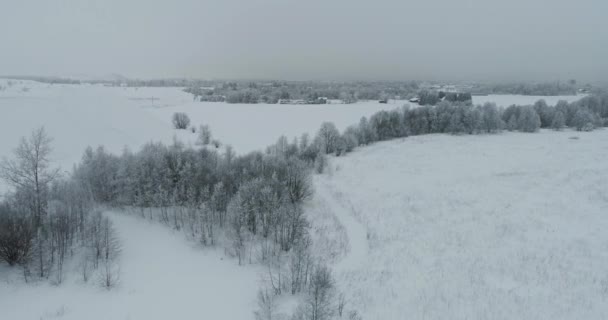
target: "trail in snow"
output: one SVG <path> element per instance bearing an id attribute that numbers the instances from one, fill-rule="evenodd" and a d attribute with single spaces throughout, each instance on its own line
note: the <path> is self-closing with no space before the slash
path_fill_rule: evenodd
<path id="1" fill-rule="evenodd" d="M 328 206 L 330 211 L 337 217 L 345 229 L 348 238 L 349 250 L 346 255 L 333 267 L 337 272 L 350 269 L 358 266 L 365 261 L 368 252 L 367 231 L 366 227 L 356 219 L 354 207 L 342 192 L 338 191 L 335 187 L 331 186 L 331 182 L 327 181 L 325 176 L 320 177 L 314 177 L 319 179 L 315 179 L 315 197 L 317 197 Z"/>
<path id="2" fill-rule="evenodd" d="M 252 319 L 259 277 L 256 267 L 239 267 L 233 259 L 223 259 L 223 254 L 215 251 L 198 249 L 181 234 L 158 224 L 134 217 L 113 213 L 106 213 L 113 221 L 122 245 L 120 260 L 120 283 L 118 287 L 109 291 L 98 288 L 91 283 L 83 285 L 77 270 L 72 271 L 64 284 L 54 287 L 45 282 L 37 285 L 25 285 L 20 281 L 0 283 L 0 308 L 3 319 L 30 319 L 95 320 L 118 319 L 140 320 L 191 319 L 216 319 L 239 320 Z"/>

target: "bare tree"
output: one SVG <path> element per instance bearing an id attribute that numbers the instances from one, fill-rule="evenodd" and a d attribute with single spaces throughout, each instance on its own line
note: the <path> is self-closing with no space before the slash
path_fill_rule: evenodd
<path id="1" fill-rule="evenodd" d="M 300 320 L 326 320 L 331 319 L 334 315 L 336 310 L 334 304 L 334 283 L 329 269 L 326 266 L 320 265 L 316 267 L 311 276 L 309 287 L 309 291 L 304 303 L 300 305 L 296 311 L 294 318 Z"/>
<path id="2" fill-rule="evenodd" d="M 254 313 L 256 320 L 271 320 L 275 318 L 277 305 L 276 306 L 275 295 L 270 290 L 266 289 L 262 289 L 258 291 L 257 303 L 259 310 Z"/>
<path id="3" fill-rule="evenodd" d="M 50 155 L 52 151 L 51 145 L 52 139 L 46 133 L 44 127 L 40 127 L 32 132 L 31 136 L 27 139 L 23 137 L 19 145 L 14 151 L 14 159 L 3 159 L 0 165 L 0 176 L 17 189 L 26 190 L 32 193 L 34 223 L 36 228 L 40 226 L 41 220 L 46 211 L 46 206 L 45 195 L 48 188 L 49 184 L 59 176 L 59 169 L 50 169 Z"/>
<path id="4" fill-rule="evenodd" d="M 330 122 L 324 122 L 318 132 L 316 138 L 318 142 L 321 146 L 324 153 L 327 154 L 333 153 L 336 149 L 338 141 L 340 134 L 334 123 Z"/>
<path id="5" fill-rule="evenodd" d="M 294 157 L 289 159 L 287 163 L 286 177 L 284 182 L 287 190 L 289 199 L 292 204 L 299 204 L 312 196 L 313 192 L 310 174 L 310 172 L 306 164 L 302 161 Z"/>
<path id="6" fill-rule="evenodd" d="M 346 301 L 344 293 L 340 293 L 338 299 L 338 316 L 341 318 L 343 314 L 344 309 L 346 305 L 347 301 Z"/>
<path id="7" fill-rule="evenodd" d="M 106 289 L 109 290 L 115 287 L 119 283 L 120 277 L 120 270 L 117 264 L 110 260 L 104 261 L 103 267 L 100 274 L 98 279 L 101 286 Z"/>
<path id="8" fill-rule="evenodd" d="M 210 144 L 212 140 L 212 133 L 208 125 L 201 125 L 199 129 L 199 134 L 196 143 L 198 145 L 205 146 Z"/>

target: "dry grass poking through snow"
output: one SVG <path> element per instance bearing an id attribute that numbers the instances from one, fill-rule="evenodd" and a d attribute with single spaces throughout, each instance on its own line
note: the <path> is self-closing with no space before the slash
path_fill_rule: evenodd
<path id="1" fill-rule="evenodd" d="M 543 131 L 537 134 L 504 133 L 499 135 L 467 136 L 428 135 L 381 143 L 360 149 L 347 157 L 332 159 L 333 174 L 315 177 L 315 184 L 342 197 L 317 197 L 308 212 L 313 219 L 332 213 L 328 207 L 352 204 L 350 214 L 367 230 L 365 239 L 350 240 L 351 244 L 366 246 L 367 258 L 340 268 L 337 276 L 339 285 L 346 290 L 350 305 L 358 307 L 366 319 L 608 319 L 608 171 L 608 129 L 589 133 Z M 341 221 L 348 237 L 361 235 L 349 230 L 351 223 Z M 330 228 L 327 216 L 320 227 Z"/>

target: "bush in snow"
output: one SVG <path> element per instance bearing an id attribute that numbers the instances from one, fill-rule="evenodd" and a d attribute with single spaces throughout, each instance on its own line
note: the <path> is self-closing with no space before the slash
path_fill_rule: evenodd
<path id="1" fill-rule="evenodd" d="M 181 112 L 177 112 L 173 114 L 172 121 L 173 124 L 175 129 L 187 129 L 190 123 L 190 120 L 187 114 Z"/>

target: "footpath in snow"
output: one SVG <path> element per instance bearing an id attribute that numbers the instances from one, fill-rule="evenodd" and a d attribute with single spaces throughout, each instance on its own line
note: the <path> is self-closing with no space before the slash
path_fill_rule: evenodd
<path id="1" fill-rule="evenodd" d="M 43 283 L 36 285 L 25 285 L 17 280 L 10 283 L 0 277 L 0 308 L 3 319 L 105 319 L 141 319 L 146 320 L 163 319 L 252 319 L 259 277 L 254 267 L 241 267 L 233 260 L 224 258 L 220 252 L 200 249 L 185 239 L 183 235 L 159 224 L 134 217 L 115 213 L 107 213 L 113 221 L 122 244 L 120 282 L 118 288 L 108 291 L 89 285 L 82 284 L 78 273 L 69 274 L 69 279 L 60 286 L 56 287 Z"/>
<path id="2" fill-rule="evenodd" d="M 348 240 L 348 250 L 345 256 L 333 266 L 337 272 L 354 268 L 365 262 L 367 255 L 368 248 L 367 237 L 367 231 L 364 225 L 359 222 L 355 216 L 355 209 L 343 193 L 331 186 L 329 181 L 318 181 L 315 184 L 315 197 L 327 205 L 329 210 L 337 217 L 340 223 L 344 227 Z"/>

